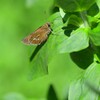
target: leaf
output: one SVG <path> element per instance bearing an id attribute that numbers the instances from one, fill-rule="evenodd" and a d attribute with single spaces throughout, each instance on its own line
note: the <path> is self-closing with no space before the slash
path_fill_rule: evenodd
<path id="1" fill-rule="evenodd" d="M 91 30 L 89 35 L 91 40 L 92 40 L 93 44 L 97 46 L 100 46 L 100 24 L 98 24 L 98 26 L 92 30 Z"/>
<path id="2" fill-rule="evenodd" d="M 48 66 L 47 59 L 48 57 L 46 51 L 45 53 L 46 49 L 46 44 L 44 44 L 37 53 L 34 57 L 32 61 L 31 61 L 29 66 L 31 66 L 30 80 L 31 79 L 32 79 L 36 78 L 40 76 L 42 76 L 48 73 Z"/>
<path id="3" fill-rule="evenodd" d="M 57 49 L 60 43 L 66 39 L 69 38 L 64 34 L 64 30 L 62 28 L 64 24 L 63 24 L 61 15 L 59 14 L 61 13 L 56 13 L 54 14 L 53 14 L 49 20 L 52 20 L 51 24 L 52 22 L 51 26 L 53 29 L 53 31 L 50 36 L 48 40 L 47 49 L 49 49 L 45 52 L 48 52 L 48 60 L 49 62 L 52 58 L 52 57 L 59 53 Z"/>
<path id="4" fill-rule="evenodd" d="M 100 11 L 100 1 L 98 0 L 96 0 L 97 5 L 98 5 Z"/>
<path id="5" fill-rule="evenodd" d="M 95 61 L 94 63 L 90 65 L 88 69 L 86 71 L 84 75 L 84 77 L 83 75 L 80 79 L 73 82 L 69 89 L 69 99 L 67 100 L 98 100 L 98 96 L 100 95 L 100 89 L 99 91 L 100 85 L 100 64 L 97 64 Z"/>
<path id="6" fill-rule="evenodd" d="M 64 10 L 68 12 L 70 12 L 83 11 L 89 9 L 95 2 L 95 0 L 56 0 L 57 4 Z"/>
<path id="7" fill-rule="evenodd" d="M 81 18 L 80 18 L 77 16 L 73 14 L 73 15 L 70 16 L 69 20 L 69 24 L 71 24 L 79 27 L 80 25 L 81 27 L 82 22 Z"/>
<path id="8" fill-rule="evenodd" d="M 82 79 L 78 80 L 72 83 L 69 89 L 68 100 L 80 100 L 80 97 L 82 89 L 81 88 L 82 80 L 80 80 Z"/>
<path id="9" fill-rule="evenodd" d="M 31 79 L 41 76 L 48 74 L 48 64 L 54 55 L 57 54 L 57 47 L 62 40 L 63 42 L 63 39 L 67 38 L 64 34 L 64 32 L 61 28 L 63 25 L 62 19 L 60 15 L 60 13 L 57 13 L 53 14 L 49 20 L 53 22 L 51 22 L 51 26 L 53 30 L 53 31 L 50 35 L 47 41 L 45 41 L 47 42 L 43 44 L 42 47 L 40 45 L 39 48 L 38 52 L 36 52 L 36 56 L 33 52 L 34 59 L 32 61 L 32 55 L 30 59 L 31 61 L 30 65 L 31 67 L 31 77 L 30 77 Z"/>
<path id="10" fill-rule="evenodd" d="M 79 51 L 88 47 L 89 45 L 88 31 L 89 30 L 84 28 L 80 28 L 72 32 L 72 34 L 69 38 L 64 40 L 60 45 L 59 43 L 58 50 L 61 54 L 62 53 L 67 53 L 65 52 L 69 53 L 77 51 Z"/>
<path id="11" fill-rule="evenodd" d="M 99 11 L 99 9 L 96 3 L 95 3 L 88 9 L 87 14 L 91 16 L 92 16 L 96 15 Z"/>
<path id="12" fill-rule="evenodd" d="M 67 13 L 64 17 L 64 20 L 68 22 L 65 23 L 66 25 L 71 24 L 78 27 L 82 25 L 81 24 L 84 22 L 82 20 L 78 15 L 72 14 Z"/>

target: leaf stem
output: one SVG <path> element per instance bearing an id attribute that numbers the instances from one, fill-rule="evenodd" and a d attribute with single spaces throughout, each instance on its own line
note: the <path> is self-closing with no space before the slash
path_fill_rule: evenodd
<path id="1" fill-rule="evenodd" d="M 85 11 L 81 12 L 80 13 L 81 17 L 83 21 L 85 27 L 90 27 L 87 16 L 87 12 Z"/>

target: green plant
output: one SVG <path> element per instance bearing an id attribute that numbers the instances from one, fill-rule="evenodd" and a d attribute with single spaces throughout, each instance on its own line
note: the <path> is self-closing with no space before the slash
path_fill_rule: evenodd
<path id="1" fill-rule="evenodd" d="M 98 100 L 100 93 L 99 89 L 100 87 L 100 63 L 100 24 L 100 1 L 98 0 L 56 0 L 56 5 L 59 9 L 59 11 L 53 14 L 48 20 L 50 23 L 51 21 L 51 27 L 53 30 L 53 31 L 44 45 L 40 46 L 39 46 L 34 50 L 38 51 L 34 56 L 34 53 L 31 57 L 30 65 L 32 69 L 31 69 L 33 74 L 32 77 L 33 78 L 44 75 L 48 73 L 48 65 L 53 57 L 57 54 L 69 53 L 72 60 L 76 65 L 82 69 L 84 69 L 84 73 L 77 79 L 73 80 L 72 84 L 70 84 L 68 94 L 68 100 Z"/>

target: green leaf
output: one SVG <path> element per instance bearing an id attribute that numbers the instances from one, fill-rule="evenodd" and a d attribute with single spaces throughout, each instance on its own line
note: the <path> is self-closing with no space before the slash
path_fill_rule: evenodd
<path id="1" fill-rule="evenodd" d="M 91 40 L 92 40 L 93 44 L 97 46 L 100 46 L 100 24 L 98 24 L 98 26 L 92 30 L 91 30 L 89 35 Z"/>
<path id="2" fill-rule="evenodd" d="M 56 0 L 57 4 L 64 10 L 68 12 L 70 12 L 83 11 L 89 9 L 89 7 L 91 7 L 95 2 L 95 0 Z"/>
<path id="3" fill-rule="evenodd" d="M 74 14 L 71 14 L 68 18 L 65 16 L 64 20 L 66 20 L 68 21 L 64 24 L 71 24 L 78 27 L 81 26 L 81 25 L 83 22 L 81 18 Z M 67 13 L 66 15 L 68 16 Z"/>
<path id="4" fill-rule="evenodd" d="M 72 83 L 69 89 L 68 100 L 80 100 L 81 91 L 83 90 L 81 88 L 82 80 L 80 79 Z"/>
<path id="5" fill-rule="evenodd" d="M 69 52 L 69 53 L 77 51 L 79 51 L 88 47 L 89 45 L 88 31 L 89 30 L 84 28 L 80 28 L 72 32 L 72 34 L 69 38 L 64 40 L 60 45 L 59 43 L 58 50 L 60 53 L 64 53 Z"/>
<path id="6" fill-rule="evenodd" d="M 62 31 L 63 23 L 62 18 L 59 12 L 56 13 L 52 15 L 51 16 L 48 20 L 49 20 L 50 23 L 51 21 L 51 27 L 53 31 L 52 30 L 52 34 L 56 34 L 63 35 Z"/>
<path id="7" fill-rule="evenodd" d="M 88 9 L 87 14 L 91 16 L 92 16 L 96 15 L 99 11 L 99 9 L 96 3 L 94 4 Z"/>
<path id="8" fill-rule="evenodd" d="M 30 79 L 33 79 L 37 77 L 42 76 L 48 73 L 48 66 L 47 59 L 48 61 L 47 57 L 48 58 L 46 51 L 45 53 L 46 49 L 46 44 L 44 44 L 39 50 L 30 63 L 29 67 L 30 65 L 31 67 L 31 74 Z"/>
<path id="9" fill-rule="evenodd" d="M 48 56 L 49 62 L 51 60 L 54 55 L 59 53 L 57 49 L 60 43 L 66 39 L 69 38 L 64 34 L 64 30 L 62 28 L 64 24 L 63 23 L 62 18 L 60 14 L 61 13 L 56 13 L 52 15 L 49 20 L 53 21 L 51 22 L 51 26 L 53 30 L 48 40 L 48 45 L 47 43 L 48 47 L 47 45 L 47 51 L 45 52 L 48 52 Z"/>
<path id="10" fill-rule="evenodd" d="M 100 85 L 100 64 L 97 64 L 95 61 L 94 63 L 90 65 L 88 69 L 86 71 L 84 75 L 83 77 L 82 75 L 82 78 L 73 82 L 69 89 L 69 99 L 67 100 L 98 100 L 98 96 L 100 95 L 100 89 L 99 91 Z M 94 80 L 95 78 L 95 82 Z"/>
<path id="11" fill-rule="evenodd" d="M 98 5 L 100 11 L 100 1 L 98 0 L 96 0 L 97 5 Z"/>
<path id="12" fill-rule="evenodd" d="M 64 35 L 64 31 L 62 29 L 63 24 L 62 19 L 60 15 L 60 13 L 57 13 L 53 14 L 49 20 L 51 23 L 51 27 L 53 30 L 53 31 L 50 35 L 47 41 L 45 42 L 47 43 L 45 43 L 37 49 L 39 51 L 37 52 L 36 53 L 35 57 L 33 52 L 34 59 L 32 61 L 32 57 L 30 60 L 33 62 L 30 63 L 31 69 L 32 67 L 31 72 L 32 72 L 31 75 L 31 79 L 34 78 L 48 74 L 48 64 L 54 55 L 58 53 L 57 50 L 57 46 L 66 38 L 68 38 Z"/>

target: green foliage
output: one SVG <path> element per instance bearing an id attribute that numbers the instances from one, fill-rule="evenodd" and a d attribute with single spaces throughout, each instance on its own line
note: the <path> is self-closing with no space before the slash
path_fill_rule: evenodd
<path id="1" fill-rule="evenodd" d="M 70 52 L 68 53 L 77 51 L 87 48 L 89 45 L 88 33 L 87 29 L 83 28 L 78 28 L 78 29 L 72 32 L 71 34 L 72 34 L 69 38 L 65 40 L 60 44 L 59 45 L 58 50 L 61 52 L 59 53 L 63 53 Z"/>
<path id="2" fill-rule="evenodd" d="M 48 64 L 53 56 L 56 54 L 57 54 L 57 48 L 60 43 L 66 38 L 64 34 L 63 35 L 63 30 L 60 28 L 64 26 L 63 25 L 60 14 L 59 13 L 55 13 L 50 19 L 52 18 L 53 22 L 52 24 L 53 32 L 53 33 L 55 33 L 50 35 L 48 40 L 45 44 L 41 45 L 41 49 L 40 47 L 38 52 L 31 62 L 31 65 L 29 65 L 33 68 L 32 72 L 33 70 L 32 74 L 33 72 L 33 78 L 43 75 L 48 73 Z"/>
<path id="3" fill-rule="evenodd" d="M 50 59 L 53 58 L 53 55 L 61 53 L 71 53 L 72 60 L 81 68 L 86 69 L 88 66 L 88 68 L 81 78 L 79 80 L 77 83 L 72 83 L 74 84 L 70 86 L 69 94 L 68 96 L 69 100 L 78 100 L 85 98 L 90 100 L 92 98 L 98 98 L 98 94 L 93 94 L 93 97 L 90 96 L 93 91 L 95 92 L 96 91 L 87 89 L 87 88 L 92 85 L 85 86 L 83 87 L 84 89 L 81 89 L 82 87 L 81 85 L 88 84 L 93 84 L 93 88 L 95 86 L 94 82 L 90 83 L 92 82 L 87 78 L 84 80 L 84 75 L 87 75 L 87 72 L 92 71 L 88 69 L 90 69 L 92 65 L 90 64 L 95 63 L 96 63 L 95 61 L 99 62 L 100 60 L 94 56 L 92 55 L 96 55 L 99 57 L 98 47 L 96 46 L 100 46 L 100 41 L 99 32 L 100 26 L 99 22 L 100 22 L 99 10 L 98 10 L 99 8 L 97 4 L 97 2 L 95 2 L 95 0 L 90 1 L 90 0 L 85 1 L 81 0 L 80 1 L 76 0 L 70 0 L 64 1 L 66 0 L 60 1 L 56 0 L 56 2 L 60 10 L 60 11 L 52 15 L 50 19 L 49 20 L 51 23 L 51 27 L 53 30 L 48 40 L 45 44 L 45 46 L 40 50 L 46 53 L 42 53 L 41 52 L 42 56 L 44 54 L 44 58 L 41 61 L 44 59 L 44 61 L 45 62 L 40 64 L 39 66 L 37 71 L 40 73 L 38 70 L 41 69 L 41 65 L 43 66 L 42 68 L 47 68 L 47 64 L 45 67 L 43 64 L 47 62 L 50 62 Z M 86 92 L 90 91 L 90 93 L 89 94 Z M 97 75 L 96 71 L 95 73 L 94 71 L 95 75 Z M 91 75 L 92 75 L 92 73 L 88 73 Z M 76 94 L 74 93 L 76 91 L 77 91 Z M 73 88 L 74 90 L 74 92 L 73 93 Z M 34 62 L 33 60 L 34 64 L 36 61 Z M 42 69 L 41 72 L 43 72 Z M 45 48 L 47 49 L 42 49 Z M 37 56 L 39 57 L 38 54 Z M 95 79 L 94 77 L 93 80 Z M 62 11 L 61 9 L 62 7 Z M 83 79 L 84 81 L 82 81 Z M 96 11 L 98 12 L 95 12 Z M 82 56 L 79 56 L 80 55 Z M 81 59 L 83 60 L 80 60 Z M 97 60 L 94 60 L 95 59 Z M 75 87 L 75 90 L 74 88 Z M 86 88 L 86 91 L 85 89 Z M 79 94 L 80 93 L 82 94 Z M 75 96 L 72 96 L 73 95 Z"/>
<path id="4" fill-rule="evenodd" d="M 95 0 L 85 0 L 87 1 L 83 0 L 61 0 L 63 1 L 59 0 L 56 0 L 57 4 L 63 9 L 66 11 L 71 12 L 81 11 L 88 10 L 88 8 L 92 6 L 95 2 Z"/>
<path id="5" fill-rule="evenodd" d="M 6 1 L 0 1 L 0 10 L 1 14 L 0 19 L 0 41 L 1 45 L 0 56 L 1 57 L 0 62 L 0 100 L 30 100 L 44 100 L 48 99 L 48 100 L 52 99 L 58 100 L 56 99 L 63 100 L 96 100 L 100 99 L 99 95 L 100 95 L 99 85 L 100 77 L 100 36 L 100 0 L 56 0 L 55 5 L 53 4 L 54 0 L 43 0 L 41 4 L 41 0 L 30 0 L 22 1 L 18 0 L 15 2 L 12 0 L 8 2 Z M 40 45 L 36 46 L 26 46 L 21 43 L 22 38 L 24 37 L 26 33 L 30 33 L 40 26 L 45 22 L 50 22 L 52 31 L 47 40 L 47 41 Z M 29 80 L 25 78 L 28 76 Z M 28 75 L 25 74 L 28 73 Z"/>
<path id="6" fill-rule="evenodd" d="M 83 100 L 81 99 L 90 100 L 92 99 L 93 100 L 98 100 L 99 96 L 97 95 L 100 95 L 100 89 L 99 91 L 100 83 L 99 85 L 100 79 L 100 73 L 99 75 L 100 71 L 100 64 L 94 63 L 92 64 L 91 64 L 84 74 L 83 77 L 79 79 L 74 81 L 71 85 L 69 89 L 69 100 Z"/>

